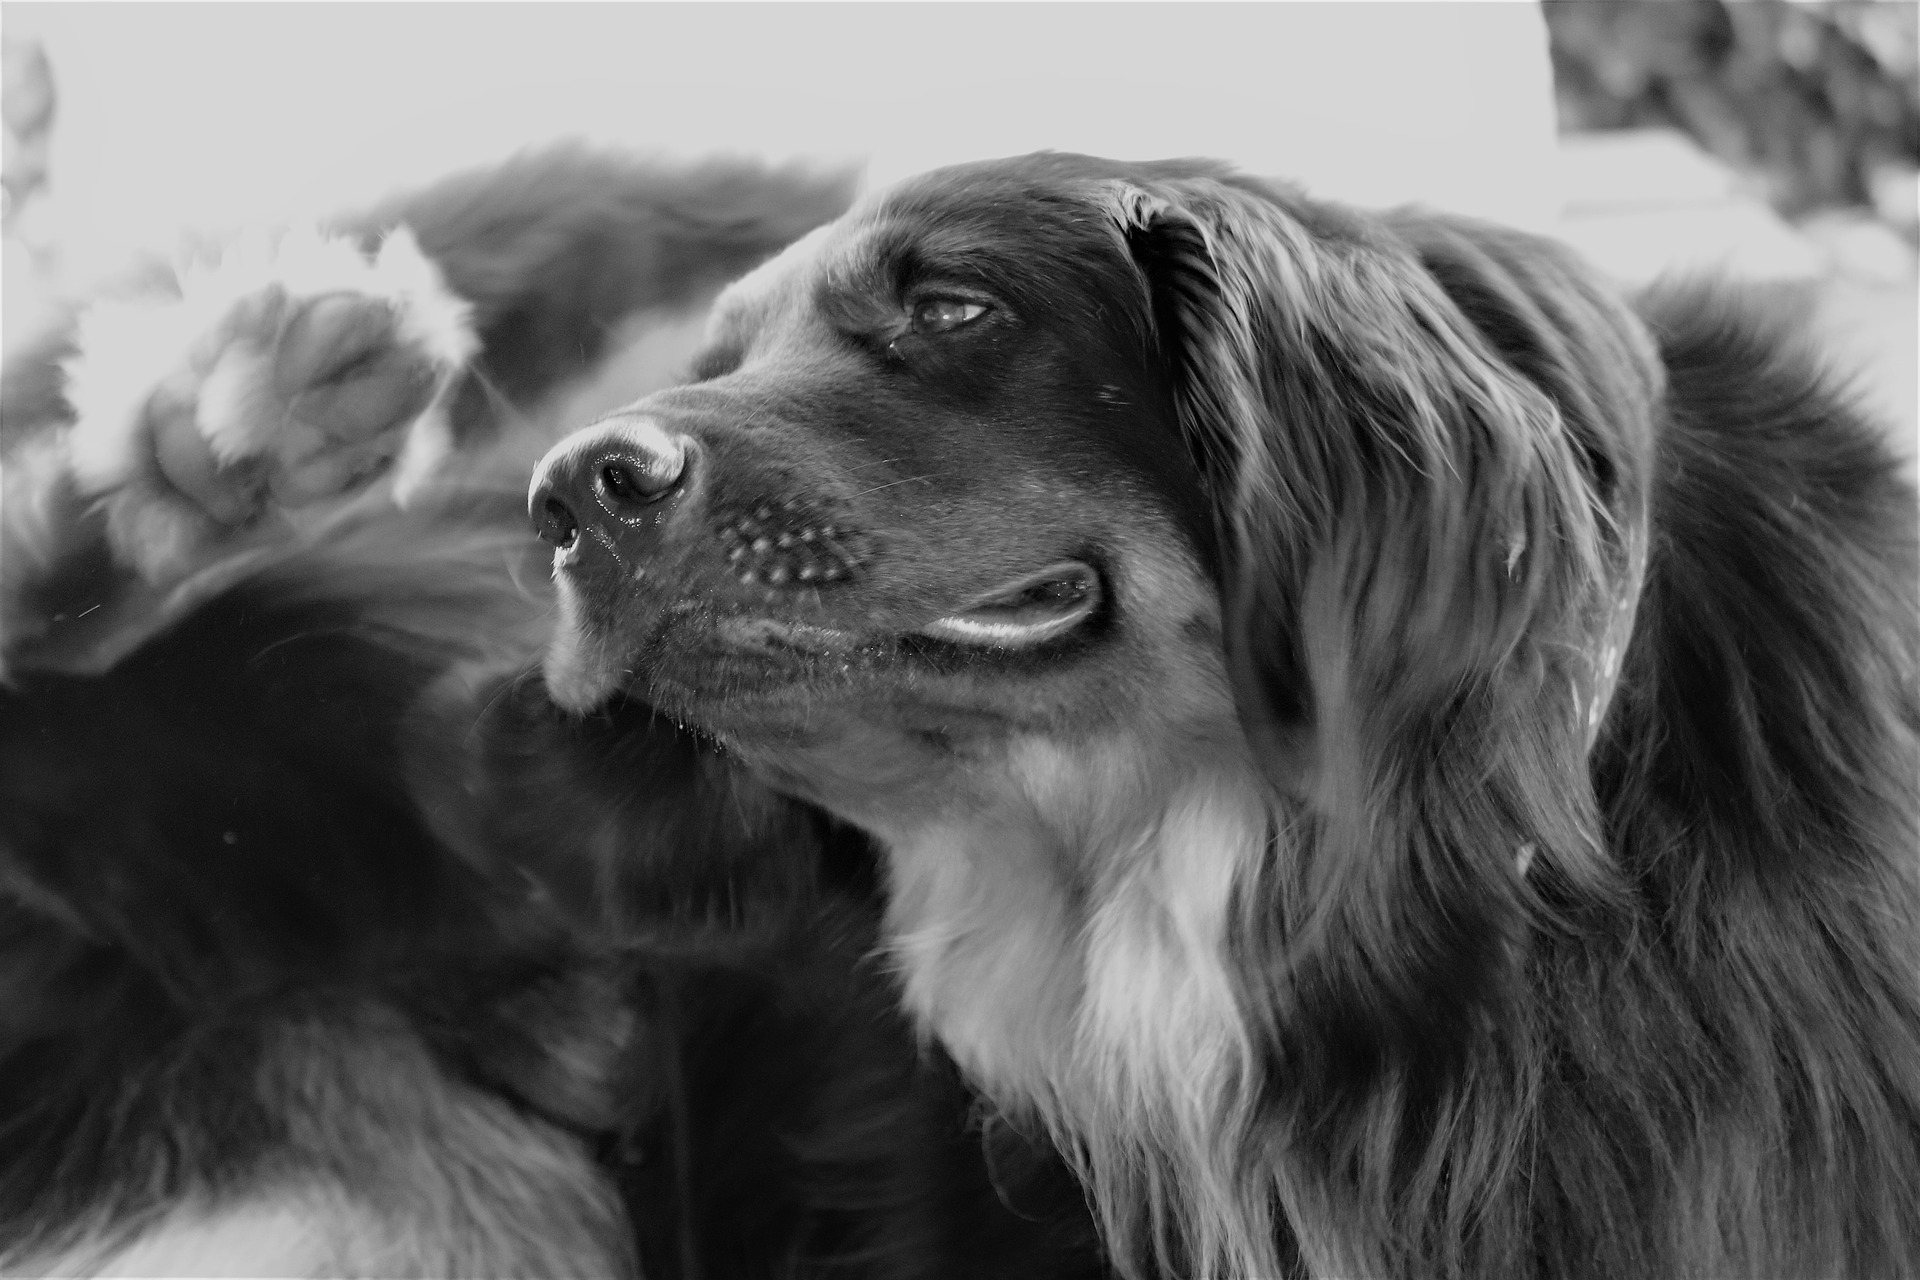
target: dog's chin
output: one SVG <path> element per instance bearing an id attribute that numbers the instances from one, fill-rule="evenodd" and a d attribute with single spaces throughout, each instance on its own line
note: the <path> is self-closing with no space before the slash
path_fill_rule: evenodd
<path id="1" fill-rule="evenodd" d="M 776 618 L 742 615 L 697 623 L 681 619 L 663 624 L 659 635 L 637 644 L 589 624 L 565 620 L 548 645 L 543 671 L 550 697 L 561 708 L 581 715 L 592 711 L 618 695 L 635 694 L 666 713 L 702 724 L 713 719 L 750 720 L 782 705 L 799 706 L 817 700 L 823 685 L 843 686 L 855 667 L 875 667 L 882 646 L 853 632 Z"/>
<path id="2" fill-rule="evenodd" d="M 561 709 L 575 714 L 584 715 L 598 709 L 632 684 L 633 672 L 605 642 L 585 627 L 563 626 L 554 634 L 544 658 L 542 671 L 549 698 Z"/>
<path id="3" fill-rule="evenodd" d="M 1038 666 L 1074 649 L 1091 629 L 1107 598 L 1098 573 L 1078 561 L 1062 561 L 969 597 L 946 609 L 920 609 L 892 618 L 885 609 L 869 609 L 864 628 L 753 612 L 719 614 L 686 600 L 645 620 L 628 616 L 613 626 L 587 616 L 578 593 L 561 591 L 561 621 L 547 652 L 544 672 L 551 697 L 562 708 L 582 714 L 631 689 L 661 709 L 722 731 L 774 728 L 792 717 L 817 715 L 824 704 L 892 691 L 911 701 L 914 688 L 983 669 Z"/>

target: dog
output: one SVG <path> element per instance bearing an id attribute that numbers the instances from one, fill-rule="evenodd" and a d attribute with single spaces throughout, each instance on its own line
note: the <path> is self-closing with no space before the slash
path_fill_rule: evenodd
<path id="1" fill-rule="evenodd" d="M 552 699 L 577 714 L 632 696 L 720 745 L 767 786 L 870 836 L 880 849 L 886 941 L 908 1010 L 1004 1115 L 1044 1126 L 1083 1176 L 1117 1269 L 1130 1277 L 1906 1276 L 1920 1266 L 1920 587 L 1915 500 L 1878 433 L 1797 337 L 1728 288 L 1676 283 L 1627 299 L 1550 241 L 1429 212 L 1360 213 L 1204 161 L 1134 164 L 1047 153 L 913 178 L 802 239 L 720 296 L 691 382 L 656 392 L 558 442 L 533 474 L 528 510 L 554 554 L 558 625 L 543 665 Z"/>
<path id="2" fill-rule="evenodd" d="M 1077 1184 L 1039 1135 L 990 1120 L 948 1059 L 918 1041 L 880 964 L 873 854 L 865 836 L 776 791 L 636 697 L 582 719 L 555 710 L 533 665 L 550 639 L 552 595 L 522 509 L 528 470 L 566 428 L 674 377 L 717 289 L 847 206 L 848 179 L 724 164 L 679 169 L 564 149 L 455 179 L 329 226 L 191 246 L 10 357 L 0 392 L 6 488 L 0 551 L 0 1270 L 6 1273 L 504 1276 L 1102 1276 L 1106 1267 Z"/>

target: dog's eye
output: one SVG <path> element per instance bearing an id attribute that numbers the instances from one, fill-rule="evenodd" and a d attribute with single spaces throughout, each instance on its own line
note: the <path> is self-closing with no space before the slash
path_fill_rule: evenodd
<path id="1" fill-rule="evenodd" d="M 913 310 L 911 321 L 914 332 L 922 334 L 946 332 L 974 321 L 986 312 L 987 308 L 982 304 L 954 298 L 933 298 L 919 303 Z"/>

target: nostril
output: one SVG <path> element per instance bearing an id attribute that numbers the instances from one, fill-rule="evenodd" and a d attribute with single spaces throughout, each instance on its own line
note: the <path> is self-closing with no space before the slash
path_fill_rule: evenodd
<path id="1" fill-rule="evenodd" d="M 680 468 L 663 459 L 650 459 L 645 464 L 627 459 L 613 459 L 602 462 L 595 472 L 595 486 L 598 496 L 611 512 L 617 514 L 653 503 L 669 492 L 679 478 Z"/>
<path id="2" fill-rule="evenodd" d="M 619 462 L 602 464 L 598 473 L 597 482 L 600 493 L 616 505 L 645 503 L 650 495 L 640 479 L 629 465 Z"/>
<path id="3" fill-rule="evenodd" d="M 557 497 L 548 496 L 541 505 L 538 534 L 545 541 L 562 550 L 570 548 L 577 539 L 579 525 L 573 511 Z"/>

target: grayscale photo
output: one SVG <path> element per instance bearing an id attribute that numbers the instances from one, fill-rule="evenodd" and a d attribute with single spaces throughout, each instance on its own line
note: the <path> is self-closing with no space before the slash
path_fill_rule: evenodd
<path id="1" fill-rule="evenodd" d="M 0 250 L 0 1276 L 772 1280 L 1895 1280 L 1920 1274 L 1920 14 L 1913 0 L 1382 0 L 1298 2 L 110 3 L 0 3 Z"/>

